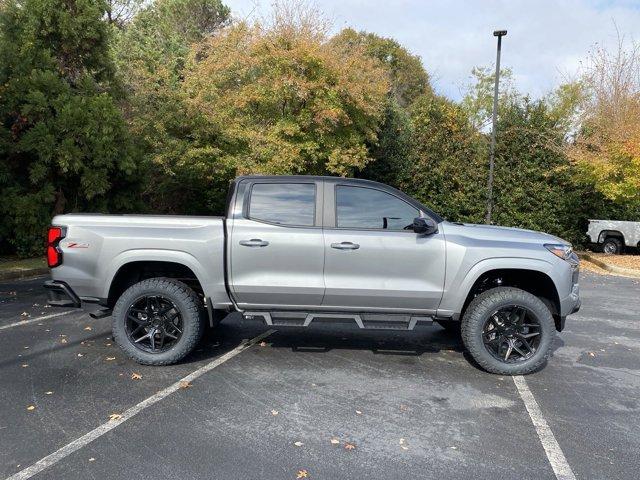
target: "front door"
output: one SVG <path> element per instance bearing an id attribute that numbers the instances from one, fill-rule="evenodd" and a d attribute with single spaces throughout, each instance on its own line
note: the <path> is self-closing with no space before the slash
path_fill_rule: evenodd
<path id="1" fill-rule="evenodd" d="M 335 182 L 325 188 L 326 208 L 332 205 L 333 224 L 325 228 L 325 292 L 323 306 L 340 308 L 347 307 L 364 311 L 382 309 L 398 311 L 417 310 L 427 313 L 434 313 L 437 309 L 443 293 L 445 270 L 445 244 L 442 232 L 427 236 L 415 234 L 410 228 L 414 218 L 423 215 L 420 210 L 393 194 L 374 187 L 346 185 Z"/>
<path id="2" fill-rule="evenodd" d="M 324 264 L 324 244 L 317 205 L 322 205 L 322 181 L 266 181 L 254 180 L 242 188 L 242 213 L 233 214 L 230 236 L 230 282 L 236 302 L 242 307 L 261 308 L 295 306 L 317 306 L 321 304 L 324 292 L 323 268 Z"/>

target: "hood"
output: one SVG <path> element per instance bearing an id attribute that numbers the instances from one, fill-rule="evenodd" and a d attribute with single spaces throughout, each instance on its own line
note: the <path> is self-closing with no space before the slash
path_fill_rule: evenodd
<path id="1" fill-rule="evenodd" d="M 460 229 L 459 233 L 462 233 L 479 239 L 496 240 L 506 240 L 526 242 L 554 243 L 570 245 L 570 243 L 558 237 L 545 233 L 526 229 L 480 224 L 465 224 L 445 222 L 447 224 L 446 231 Z"/>

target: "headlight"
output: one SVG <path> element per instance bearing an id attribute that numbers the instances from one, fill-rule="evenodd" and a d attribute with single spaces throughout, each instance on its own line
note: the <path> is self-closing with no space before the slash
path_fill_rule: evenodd
<path id="1" fill-rule="evenodd" d="M 571 245 L 561 244 L 545 244 L 544 247 L 548 249 L 552 253 L 558 257 L 568 261 L 572 258 L 573 249 Z"/>

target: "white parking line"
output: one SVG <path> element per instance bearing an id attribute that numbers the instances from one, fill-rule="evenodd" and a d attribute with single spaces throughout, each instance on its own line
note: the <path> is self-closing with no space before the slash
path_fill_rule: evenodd
<path id="1" fill-rule="evenodd" d="M 181 388 L 183 382 L 190 382 L 224 363 L 276 331 L 277 330 L 269 330 L 250 340 L 243 342 L 239 346 L 198 369 L 150 397 L 123 412 L 120 418 L 108 421 L 82 436 L 26 468 L 7 478 L 6 480 L 28 479 L 70 455 L 136 415 L 145 409 L 159 402 Z"/>
<path id="2" fill-rule="evenodd" d="M 57 317 L 72 313 L 72 311 L 61 312 L 42 316 L 41 317 L 33 318 L 26 320 L 19 321 L 8 325 L 0 326 L 0 330 L 2 330 L 14 327 L 19 326 L 30 324 Z"/>
<path id="3" fill-rule="evenodd" d="M 522 399 L 538 435 L 544 449 L 549 462 L 558 480 L 577 480 L 561 449 L 544 417 L 540 408 L 525 380 L 524 376 L 513 376 L 513 380 Z"/>

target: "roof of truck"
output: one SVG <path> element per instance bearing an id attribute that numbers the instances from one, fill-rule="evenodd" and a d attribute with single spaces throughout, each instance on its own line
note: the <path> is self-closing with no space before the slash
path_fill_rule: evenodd
<path id="1" fill-rule="evenodd" d="M 316 181 L 321 180 L 340 181 L 358 183 L 365 183 L 389 186 L 378 182 L 365 179 L 347 177 L 333 176 L 305 175 L 243 175 L 235 178 L 235 181 L 238 181 L 248 179 L 255 180 L 253 179 L 268 180 L 281 180 L 285 179 L 298 180 L 311 180 Z"/>
<path id="2" fill-rule="evenodd" d="M 341 177 L 337 176 L 292 175 L 243 175 L 235 178 L 233 183 L 237 183 L 244 180 L 263 180 L 284 181 L 288 180 L 307 181 L 325 181 L 327 180 L 335 182 L 357 184 L 363 185 L 378 186 L 384 189 L 393 191 L 398 196 L 413 204 L 431 216 L 436 222 L 440 222 L 444 219 L 428 207 L 401 191 L 386 184 L 366 179 Z"/>

